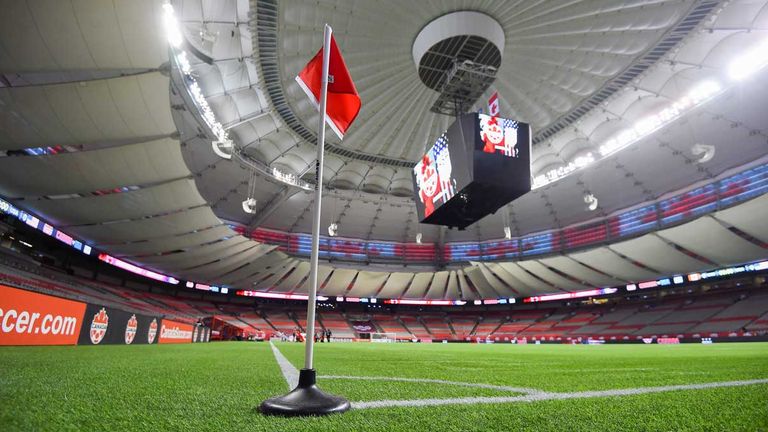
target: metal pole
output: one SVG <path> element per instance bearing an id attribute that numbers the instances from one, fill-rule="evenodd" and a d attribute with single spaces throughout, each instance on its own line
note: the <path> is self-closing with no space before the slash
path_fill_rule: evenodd
<path id="1" fill-rule="evenodd" d="M 312 236 L 312 244 L 310 264 L 309 296 L 308 297 L 304 369 L 313 369 L 313 355 L 315 324 L 316 295 L 318 284 L 317 275 L 318 271 L 319 243 L 321 216 L 322 185 L 323 173 L 325 126 L 326 100 L 330 51 L 330 43 L 332 30 L 326 23 L 324 30 L 322 81 L 319 105 L 319 118 L 317 146 L 315 202 Z"/>

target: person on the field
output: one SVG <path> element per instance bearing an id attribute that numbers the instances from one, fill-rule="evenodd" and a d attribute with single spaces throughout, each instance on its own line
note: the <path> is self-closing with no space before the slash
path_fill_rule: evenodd
<path id="1" fill-rule="evenodd" d="M 331 341 L 331 339 L 332 333 L 330 329 L 327 329 L 325 333 L 326 339 L 329 344 Z"/>

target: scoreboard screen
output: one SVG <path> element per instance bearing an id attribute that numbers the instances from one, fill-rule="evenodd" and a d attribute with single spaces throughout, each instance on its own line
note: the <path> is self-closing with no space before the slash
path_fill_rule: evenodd
<path id="1" fill-rule="evenodd" d="M 414 184 L 415 198 L 419 218 L 422 223 L 441 225 L 462 229 L 518 197 L 530 191 L 530 128 L 527 124 L 504 118 L 475 113 L 462 115 L 437 139 L 433 145 L 414 166 L 412 175 Z"/>

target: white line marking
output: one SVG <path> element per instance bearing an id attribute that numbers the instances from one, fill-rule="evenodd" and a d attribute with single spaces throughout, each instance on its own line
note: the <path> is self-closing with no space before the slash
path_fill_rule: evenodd
<path id="1" fill-rule="evenodd" d="M 597 391 L 588 391 L 568 393 L 555 393 L 541 392 L 537 394 L 531 394 L 520 396 L 496 397 L 470 397 L 443 399 L 397 400 L 388 400 L 351 403 L 353 408 L 358 409 L 392 407 L 418 407 L 444 405 L 469 404 L 494 404 L 516 402 L 533 402 L 537 401 L 605 397 L 611 397 L 686 390 L 692 390 L 753 385 L 758 384 L 768 384 L 768 379 L 747 380 L 722 382 L 716 382 L 686 385 L 677 385 L 654 387 L 620 389 Z"/>
<path id="2" fill-rule="evenodd" d="M 529 394 L 539 394 L 544 392 L 536 389 L 505 386 L 479 383 L 474 383 L 450 381 L 437 379 L 406 378 L 374 376 L 370 377 L 366 376 L 326 375 L 319 377 L 325 379 L 334 379 L 367 380 L 406 382 L 427 383 L 431 383 L 488 389 L 518 393 Z"/>
<path id="3" fill-rule="evenodd" d="M 283 356 L 283 355 L 275 345 L 270 341 L 271 348 L 276 360 L 287 383 L 289 390 L 293 390 L 298 384 L 299 376 L 299 372 L 297 368 L 293 366 L 287 358 Z"/>
<path id="4" fill-rule="evenodd" d="M 469 383 L 432 379 L 385 377 L 374 377 L 332 375 L 320 377 L 326 379 L 373 380 L 385 381 L 418 382 L 442 384 L 491 389 L 521 393 L 525 394 L 518 396 L 468 397 L 439 399 L 395 400 L 385 400 L 361 402 L 352 402 L 352 409 L 361 409 L 395 407 L 419 407 L 445 405 L 476 404 L 494 404 L 518 402 L 534 402 L 539 401 L 623 396 L 676 391 L 683 390 L 694 390 L 744 386 L 760 384 L 768 384 L 768 379 L 760 379 L 704 383 L 696 384 L 606 390 L 574 392 L 569 393 L 547 392 L 534 389 L 512 387 L 478 383 Z M 290 390 L 298 385 L 299 372 L 270 340 L 270 345 L 277 362 Z"/>

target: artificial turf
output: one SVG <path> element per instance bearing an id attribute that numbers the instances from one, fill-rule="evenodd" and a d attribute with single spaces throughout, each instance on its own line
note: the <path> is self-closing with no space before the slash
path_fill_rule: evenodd
<path id="1" fill-rule="evenodd" d="M 280 431 L 305 430 L 456 431 L 477 430 L 657 431 L 661 430 L 768 431 L 768 384 L 615 397 L 480 405 L 365 409 L 323 418 L 278 418 L 262 416 L 254 409 L 263 399 L 286 392 L 287 386 L 267 343 L 236 342 L 186 345 L 46 347 L 0 347 L 0 430 L 111 430 Z M 603 346 L 434 344 L 338 344 L 317 344 L 316 365 L 319 375 L 377 376 L 427 378 L 534 388 L 547 391 L 568 392 L 768 378 L 768 343 L 661 346 L 657 345 L 607 345 Z M 357 401 L 515 395 L 494 390 L 425 383 L 406 383 L 319 378 L 321 388 Z M 303 345 L 279 342 L 278 347 L 297 368 L 302 364 Z"/>

